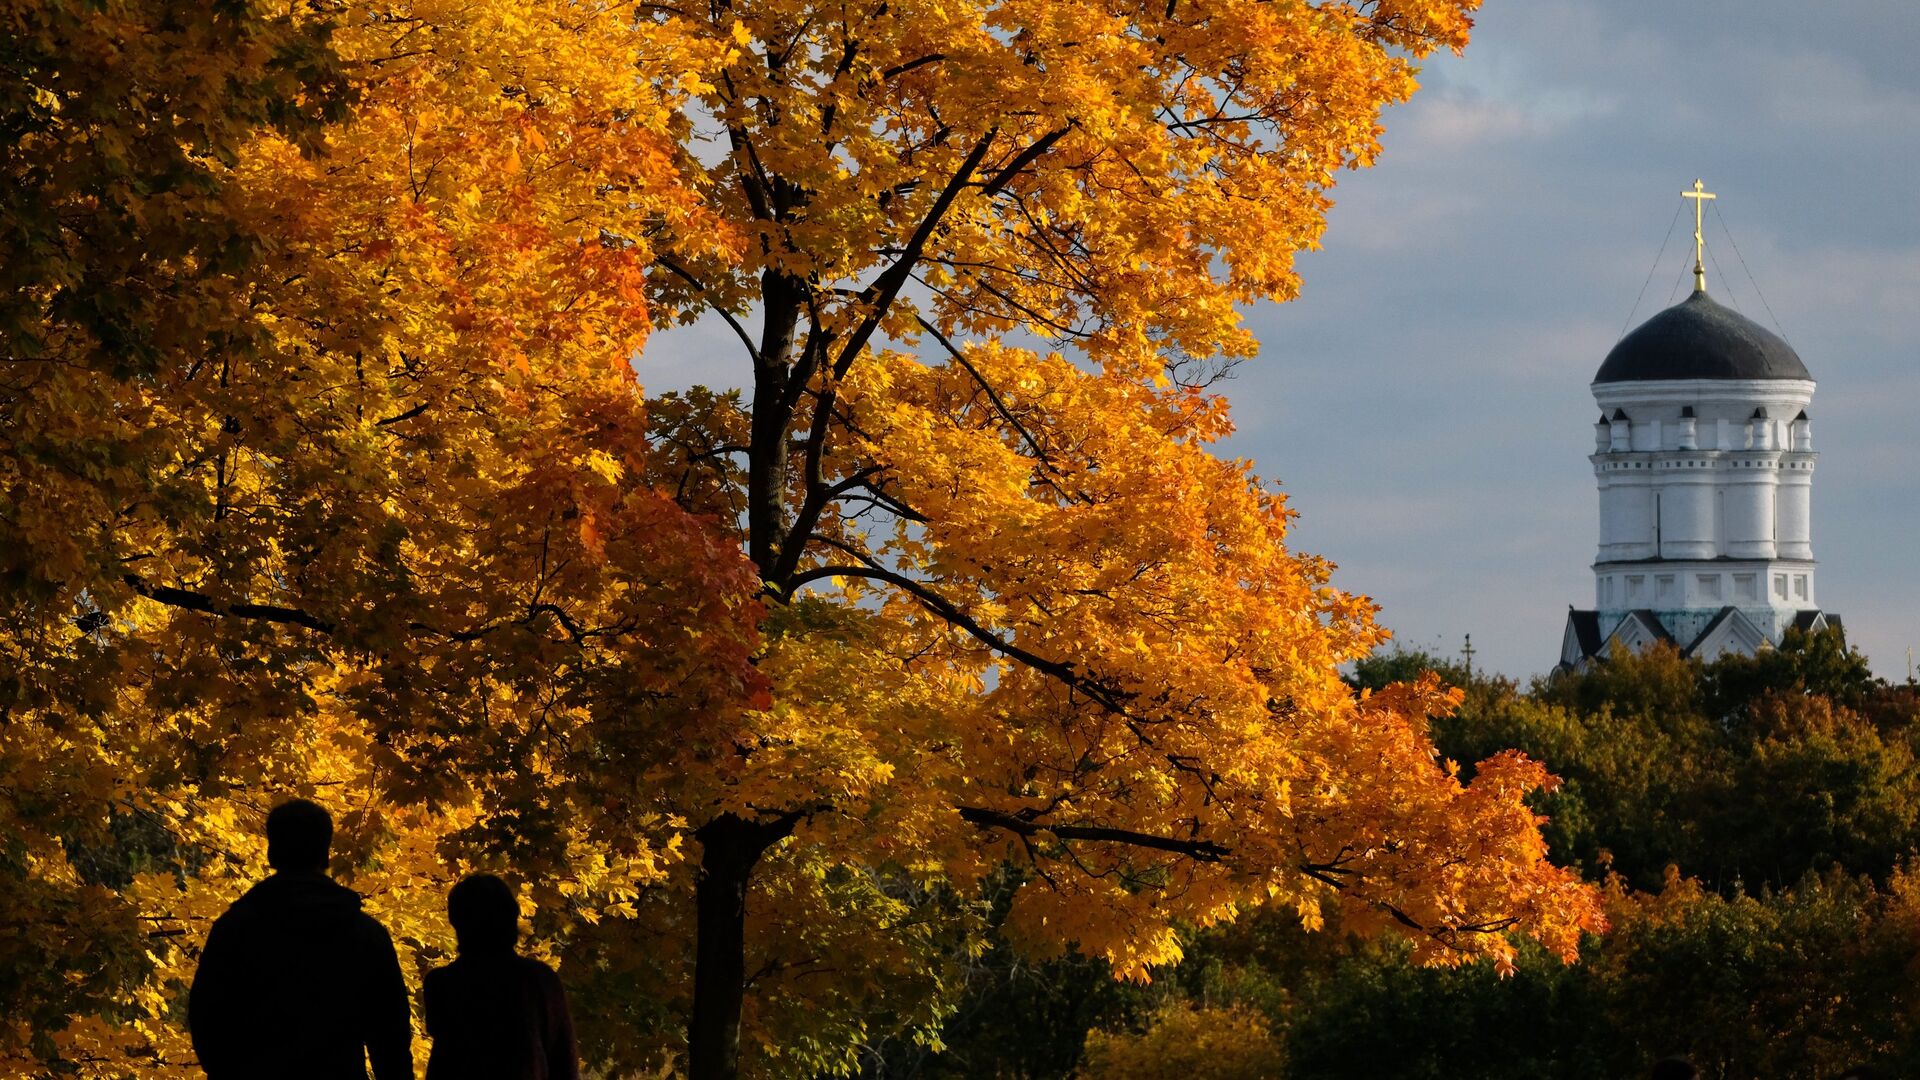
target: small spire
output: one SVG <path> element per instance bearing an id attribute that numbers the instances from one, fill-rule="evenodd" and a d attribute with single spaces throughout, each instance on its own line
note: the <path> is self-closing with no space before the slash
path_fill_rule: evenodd
<path id="1" fill-rule="evenodd" d="M 1694 234 L 1696 246 L 1695 283 L 1695 293 L 1706 293 L 1706 280 L 1704 266 L 1703 210 L 1705 201 L 1717 198 L 1716 194 L 1705 191 L 1703 180 L 1696 178 L 1692 191 L 1682 191 L 1682 197 L 1694 200 L 1696 224 Z"/>

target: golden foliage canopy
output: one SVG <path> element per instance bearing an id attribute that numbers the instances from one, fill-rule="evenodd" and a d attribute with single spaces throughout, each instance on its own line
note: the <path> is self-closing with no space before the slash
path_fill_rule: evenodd
<path id="1" fill-rule="evenodd" d="M 1507 932 L 1532 934 L 1563 955 L 1601 918 L 1592 894 L 1548 862 L 1524 794 L 1552 780 L 1517 754 L 1494 758 L 1465 786 L 1434 755 L 1424 724 L 1456 699 L 1431 681 L 1356 700 L 1336 670 L 1382 640 L 1368 601 L 1331 587 L 1327 562 L 1287 551 L 1285 500 L 1214 446 L 1231 428 L 1209 376 L 1254 350 L 1236 306 L 1294 293 L 1293 253 L 1316 242 L 1336 170 L 1373 159 L 1381 107 L 1413 92 L 1412 60 L 1465 42 L 1473 0 L 847 3 L 770 0 L 696 7 L 416 0 L 281 16 L 261 5 L 196 17 L 137 2 L 55 12 L 29 37 L 47 63 L 5 106 L 28 151 L 8 158 L 9 216 L 41 230 L 9 251 L 0 534 L 7 857 L 0 898 L 34 922 L 0 929 L 7 954 L 46 972 L 9 1001 L 0 1054 L 110 1074 L 188 1069 L 175 1001 L 206 919 L 259 871 L 258 816 L 283 792 L 313 792 L 345 812 L 340 864 L 422 965 L 444 955 L 437 891 L 465 866 L 504 866 L 525 878 L 540 940 L 574 944 L 578 975 L 690 1015 L 695 1073 L 723 1075 L 743 1008 L 748 1052 L 769 1071 L 845 1070 L 882 987 L 815 979 L 820 955 L 885 955 L 883 969 L 937 997 L 942 939 L 913 921 L 1016 867 L 1010 932 L 1044 952 L 1075 942 L 1132 978 L 1179 957 L 1172 927 L 1279 901 L 1314 923 L 1323 902 L 1418 935 L 1422 959 L 1511 958 Z M 746 386 L 645 397 L 631 367 L 654 326 L 706 316 L 736 331 Z M 631 1063 L 679 1051 L 678 1036 L 609 1043 Z M 110 45 L 129 83 L 67 76 Z M 155 133 L 128 96 L 174 102 L 178 128 Z M 671 983 L 636 989 L 619 974 L 652 963 Z M 691 954 L 695 917 L 732 947 Z M 755 1001 L 741 1002 L 745 951 L 755 950 Z M 746 910 L 711 899 L 725 877 Z"/>

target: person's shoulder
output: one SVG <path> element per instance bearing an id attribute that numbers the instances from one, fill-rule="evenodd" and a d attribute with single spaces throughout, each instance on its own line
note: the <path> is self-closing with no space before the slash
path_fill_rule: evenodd
<path id="1" fill-rule="evenodd" d="M 376 917 L 364 911 L 355 910 L 348 925 L 346 941 L 351 942 L 351 947 L 364 961 L 383 966 L 397 953 L 392 936 L 384 924 Z"/>
<path id="2" fill-rule="evenodd" d="M 216 920 L 216 924 L 223 922 L 231 924 L 246 921 L 259 915 L 263 909 L 270 908 L 273 904 L 275 889 L 274 877 L 270 876 L 253 883 L 231 902 L 225 911 Z"/>
<path id="3" fill-rule="evenodd" d="M 244 904 L 244 895 L 231 904 L 213 920 L 210 930 L 229 932 L 250 922 L 253 917 L 249 905 Z"/>
<path id="4" fill-rule="evenodd" d="M 540 959 L 522 954 L 515 954 L 516 965 L 522 970 L 523 976 L 543 986 L 560 986 L 560 981 L 556 971 L 549 965 Z"/>
<path id="5" fill-rule="evenodd" d="M 378 917 L 364 910 L 355 910 L 354 915 L 354 920 L 359 926 L 378 933 L 382 936 L 387 936 L 388 932 L 385 926 Z"/>
<path id="6" fill-rule="evenodd" d="M 243 935 L 257 928 L 271 905 L 264 881 L 255 883 L 238 897 L 215 919 L 210 928 L 210 933 L 217 932 L 223 937 Z"/>
<path id="7" fill-rule="evenodd" d="M 352 933 L 359 942 L 374 947 L 392 947 L 392 937 L 383 923 L 370 913 L 356 911 L 351 919 Z"/>
<path id="8" fill-rule="evenodd" d="M 467 954 L 457 954 L 446 962 L 430 970 L 423 977 L 423 983 L 428 980 L 445 984 L 478 981 L 498 981 L 503 974 L 518 971 L 517 967 L 512 965 L 516 957 L 509 959 L 506 966 L 502 965 L 501 958 L 488 956 L 477 957 Z"/>

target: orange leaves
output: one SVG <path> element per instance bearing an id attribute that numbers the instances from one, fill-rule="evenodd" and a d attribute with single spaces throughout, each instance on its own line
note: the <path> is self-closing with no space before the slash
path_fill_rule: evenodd
<path id="1" fill-rule="evenodd" d="M 1379 108 L 1411 93 L 1410 58 L 1463 43 L 1471 0 L 1406 0 L 1391 9 L 1246 3 L 1109 6 L 1072 0 L 979 0 L 969 4 L 899 3 L 856 17 L 792 0 L 730 5 L 723 18 L 677 12 L 660 16 L 658 41 L 702 62 L 699 113 L 729 131 L 726 146 L 690 148 L 681 166 L 712 210 L 757 237 L 730 265 L 693 253 L 700 289 L 669 285 L 671 302 L 741 311 L 763 273 L 813 283 L 822 327 L 831 333 L 856 311 L 850 294 L 903 257 L 928 292 L 882 314 L 897 338 L 922 314 L 946 332 L 993 336 L 1017 330 L 1076 345 L 1097 361 L 1150 377 L 1170 351 L 1201 357 L 1253 352 L 1234 305 L 1295 292 L 1292 253 L 1316 243 L 1336 169 L 1368 162 L 1377 150 Z M 700 236 L 674 231 L 662 251 Z"/>
<path id="2" fill-rule="evenodd" d="M 1605 929 L 1596 891 L 1572 873 L 1547 863 L 1537 815 L 1522 800 L 1557 783 L 1544 766 L 1516 752 L 1506 751 L 1478 764 L 1472 784 L 1461 784 L 1451 770 L 1435 762 L 1426 719 L 1452 709 L 1460 698 L 1428 674 L 1416 684 L 1398 684 L 1361 702 L 1351 719 L 1314 732 L 1307 755 L 1322 781 L 1299 788 L 1292 823 L 1309 875 L 1338 889 L 1355 925 L 1376 928 L 1396 927 L 1416 934 L 1415 958 L 1428 963 L 1456 963 L 1482 955 L 1507 964 L 1514 953 L 1504 934 L 1525 933 L 1568 961 L 1576 957 L 1580 934 Z"/>
<path id="3" fill-rule="evenodd" d="M 1466 786 L 1434 759 L 1424 722 L 1457 700 L 1431 682 L 1353 701 L 1337 670 L 1382 639 L 1370 601 L 1330 586 L 1330 563 L 1288 551 L 1286 500 L 1214 447 L 1232 428 L 1209 365 L 1253 352 L 1237 305 L 1294 291 L 1293 253 L 1318 238 L 1334 171 L 1375 153 L 1379 108 L 1411 91 L 1409 58 L 1460 41 L 1471 0 L 1401 0 L 1385 5 L 907 1 L 859 10 L 748 0 L 723 14 L 540 1 L 421 0 L 344 9 L 332 40 L 358 81 L 355 110 L 323 134 L 244 131 L 222 144 L 220 210 L 244 224 L 245 287 L 211 288 L 186 337 L 45 373 L 7 432 L 35 449 L 0 458 L 41 556 L 1 641 L 35 738 L 0 748 L 81 809 L 30 824 L 48 868 L 31 889 L 71 890 L 54 837 L 107 841 L 122 802 L 225 861 L 196 864 L 180 897 L 143 885 L 119 909 L 187 918 L 222 897 L 257 854 L 245 831 L 264 794 L 326 786 L 354 805 L 354 867 L 381 883 L 421 959 L 440 949 L 418 906 L 440 863 L 505 865 L 554 886 L 531 897 L 548 933 L 608 949 L 607 978 L 677 962 L 689 931 L 690 835 L 720 815 L 784 824 L 760 887 L 785 905 L 748 929 L 770 973 L 746 1025 L 795 1074 L 848 1068 L 864 1017 L 893 987 L 801 980 L 804 969 L 871 971 L 937 993 L 935 924 L 964 928 L 981 886 L 1008 881 L 1014 932 L 1045 952 L 1075 941 L 1133 979 L 1180 957 L 1175 924 L 1210 924 L 1274 899 L 1314 921 L 1329 893 L 1425 934 L 1424 958 L 1503 953 L 1501 930 L 1535 934 L 1555 948 L 1599 921 L 1580 889 L 1546 865 L 1525 794 L 1549 780 L 1534 762 L 1496 757 Z M 733 319 L 757 384 L 643 400 L 631 367 L 653 325 L 705 312 Z M 623 983 L 608 1012 L 665 1016 Z M 156 1024 L 162 1011 L 144 969 L 124 976 Z M 887 1005 L 930 1032 L 940 1007 Z M 1073 351 L 1043 354 L 1007 344 L 1016 333 Z"/>
<path id="4" fill-rule="evenodd" d="M 682 223 L 705 235 L 724 236 L 726 229 L 703 219 L 673 171 L 668 104 L 631 70 L 650 61 L 643 31 L 611 12 L 584 12 L 566 4 L 526 6 L 419 3 L 398 21 L 375 11 L 356 11 L 335 38 L 365 74 L 362 102 L 351 123 L 335 131 L 327 160 L 301 161 L 262 145 L 244 165 L 259 179 L 260 213 L 311 244 L 317 256 L 355 250 L 372 263 L 357 280 L 362 296 L 341 295 L 350 275 L 297 278 L 288 303 L 305 293 L 328 308 L 323 324 L 338 324 L 357 311 L 373 321 L 338 329 L 349 340 L 385 339 L 389 349 L 436 341 L 505 368 L 527 369 L 530 347 L 548 351 L 546 357 L 619 375 L 644 343 L 649 319 L 643 289 L 649 255 L 645 237 L 663 222 Z"/>
<path id="5" fill-rule="evenodd" d="M 137 288 L 151 308 L 192 321 L 192 334 L 131 334 L 109 351 L 155 342 L 137 367 L 91 360 L 84 346 L 5 388 L 9 514 L 40 577 L 0 605 L 0 677 L 16 733 L 1 752 L 0 824 L 38 849 L 83 842 L 89 862 L 62 855 L 0 880 L 12 910 L 51 910 L 86 894 L 123 921 L 165 920 L 166 937 L 100 940 L 102 984 L 79 993 L 35 982 L 3 1005 L 47 1033 L 88 1011 L 139 1019 L 112 1048 L 45 1041 L 30 1053 L 98 1061 L 98 1071 L 163 1076 L 192 1068 L 165 996 L 192 962 L 204 914 L 257 869 L 258 814 L 275 798 L 302 791 L 369 820 L 349 854 L 424 960 L 440 955 L 439 890 L 455 864 L 513 859 L 520 872 L 567 883 L 570 895 L 543 897 L 553 918 L 619 908 L 634 879 L 657 886 L 677 856 L 684 819 L 670 793 L 637 777 L 685 772 L 721 725 L 767 692 L 751 661 L 758 644 L 754 576 L 729 538 L 651 486 L 647 419 L 629 362 L 647 339 L 647 233 L 668 221 L 727 237 L 676 183 L 668 106 L 636 67 L 657 58 L 628 14 L 568 4 L 422 3 L 402 9 L 348 6 L 331 38 L 360 82 L 356 110 L 319 140 L 234 116 L 203 179 L 172 177 L 204 196 L 191 206 L 164 199 L 108 246 L 75 252 L 78 276 Z M 201 255 L 171 246 L 173 231 L 243 237 L 209 283 L 207 308 L 131 280 L 115 261 L 132 252 L 193 264 Z M 178 872 L 186 890 L 124 887 L 116 859 Z M 218 70 L 231 56 L 188 49 L 165 62 Z M 33 329 L 50 340 L 72 332 L 43 317 Z M 232 106 L 255 108 L 236 75 Z M 27 1052 L 0 1030 L 0 1056 Z"/>
<path id="6" fill-rule="evenodd" d="M 947 768 L 904 771 L 879 798 L 974 807 L 1035 822 L 1032 834 L 962 829 L 939 842 L 971 842 L 976 854 L 947 856 L 948 872 L 969 880 L 1003 858 L 1033 875 L 1014 897 L 1011 932 L 1044 953 L 1072 940 L 1134 979 L 1178 958 L 1174 922 L 1208 924 L 1275 897 L 1297 905 L 1308 922 L 1335 892 L 1360 926 L 1416 932 L 1425 962 L 1512 957 L 1509 933 L 1529 934 L 1570 957 L 1581 933 L 1605 925 L 1589 888 L 1549 864 L 1526 795 L 1553 782 L 1542 766 L 1516 754 L 1492 758 L 1469 786 L 1435 758 L 1426 722 L 1457 707 L 1461 694 L 1430 677 L 1354 701 L 1336 669 L 1380 641 L 1370 601 L 1329 587 L 1325 561 L 1287 553 L 1285 503 L 1238 464 L 1213 458 L 1208 445 L 1231 429 L 1223 400 L 992 344 L 969 347 L 943 366 L 889 354 L 856 369 L 839 391 L 859 440 L 840 444 L 847 460 L 881 469 L 890 503 L 914 524 L 849 535 L 865 559 L 920 577 L 927 597 L 887 590 L 880 618 L 928 670 L 989 672 L 973 702 L 959 701 L 919 738 L 947 747 Z M 1213 848 L 1182 850 L 1180 838 L 1204 838 Z"/>

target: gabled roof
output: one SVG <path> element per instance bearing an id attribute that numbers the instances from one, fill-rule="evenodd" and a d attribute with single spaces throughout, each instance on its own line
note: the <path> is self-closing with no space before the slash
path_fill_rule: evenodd
<path id="1" fill-rule="evenodd" d="M 1558 669 L 1581 669 L 1591 660 L 1608 658 L 1616 641 L 1633 651 L 1655 641 L 1676 643 L 1668 628 L 1652 609 L 1636 609 L 1628 612 L 1602 636 L 1599 611 L 1569 609 Z M 1695 637 L 1681 648 L 1681 655 L 1710 661 L 1730 651 L 1749 655 L 1772 644 L 1768 632 L 1731 604 L 1720 608 Z M 1815 609 L 1797 611 L 1792 624 L 1809 632 L 1841 628 L 1840 616 Z"/>
<path id="2" fill-rule="evenodd" d="M 1724 606 L 1683 651 L 1686 656 L 1711 660 L 1730 651 L 1749 655 L 1770 641 L 1765 633 L 1734 606 Z"/>
<path id="3" fill-rule="evenodd" d="M 1596 654 L 1605 643 L 1600 633 L 1598 611 L 1570 610 L 1568 628 L 1581 657 L 1588 657 Z"/>
<path id="4" fill-rule="evenodd" d="M 1630 621 L 1639 623 L 1646 633 L 1657 640 L 1672 643 L 1675 639 L 1652 609 L 1636 609 L 1629 612 L 1613 630 L 1609 633 L 1609 637 L 1618 637 Z"/>
<path id="5" fill-rule="evenodd" d="M 1840 615 L 1815 609 L 1817 610 L 1801 610 L 1796 613 L 1793 623 L 1794 626 L 1809 633 L 1815 633 L 1831 630 L 1845 636 L 1843 621 Z"/>
<path id="6" fill-rule="evenodd" d="M 1609 657 L 1616 643 L 1635 651 L 1656 641 L 1672 643 L 1674 638 L 1651 609 L 1637 609 L 1627 612 L 1606 634 L 1605 643 L 1592 655 L 1602 658 Z"/>
<path id="7" fill-rule="evenodd" d="M 1720 629 L 1730 617 L 1738 615 L 1738 609 L 1729 605 L 1721 608 L 1696 637 L 1690 648 L 1698 644 Z"/>

